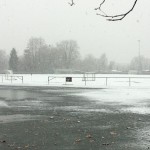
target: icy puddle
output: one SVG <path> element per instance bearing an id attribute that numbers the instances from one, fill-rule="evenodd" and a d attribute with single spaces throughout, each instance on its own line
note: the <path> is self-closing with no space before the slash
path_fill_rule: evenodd
<path id="1" fill-rule="evenodd" d="M 0 108 L 3 107 L 8 107 L 8 104 L 4 101 L 0 101 Z"/>

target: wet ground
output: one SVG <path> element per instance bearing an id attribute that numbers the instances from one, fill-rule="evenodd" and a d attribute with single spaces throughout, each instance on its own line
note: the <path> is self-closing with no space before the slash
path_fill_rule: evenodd
<path id="1" fill-rule="evenodd" d="M 0 150 L 74 150 L 126 150 L 124 149 L 133 150 L 142 150 L 150 149 L 150 100 L 149 102 L 150 94 L 150 89 L 112 89 L 114 90 L 106 89 L 89 89 L 85 90 L 81 89 L 67 89 L 29 88 L 6 88 L 0 88 Z"/>

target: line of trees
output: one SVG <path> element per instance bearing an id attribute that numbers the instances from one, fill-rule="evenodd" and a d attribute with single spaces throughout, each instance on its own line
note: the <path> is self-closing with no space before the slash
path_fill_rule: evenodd
<path id="1" fill-rule="evenodd" d="M 108 61 L 106 54 L 102 54 L 99 58 L 97 58 L 92 55 L 88 55 L 82 59 L 80 55 L 79 48 L 79 47 L 76 41 L 72 40 L 65 40 L 58 43 L 54 46 L 49 45 L 41 38 L 30 38 L 27 44 L 27 48 L 24 50 L 23 55 L 19 56 L 18 57 L 17 50 L 14 48 L 12 49 L 9 56 L 8 57 L 4 50 L 0 50 L 0 71 L 1 73 L 8 69 L 12 70 L 15 73 L 56 73 L 57 70 L 65 70 L 67 74 L 68 70 L 73 70 L 77 72 L 81 71 L 82 72 L 87 72 L 108 73 L 113 73 L 114 70 L 119 71 L 123 73 L 127 73 L 130 70 L 150 70 L 150 59 L 146 58 L 142 56 L 140 58 L 136 57 L 131 60 L 130 64 L 120 64 L 113 61 Z"/>
<path id="2" fill-rule="evenodd" d="M 73 40 L 65 40 L 60 42 L 55 45 L 57 46 L 51 46 L 45 43 L 44 39 L 40 38 L 30 38 L 27 44 L 27 48 L 25 49 L 23 54 L 22 56 L 18 56 L 17 53 L 17 51 L 13 48 L 10 53 L 9 60 L 9 65 L 8 65 L 10 70 L 13 70 L 13 72 L 20 73 L 54 73 L 56 69 L 75 69 L 79 68 L 77 67 L 79 63 L 80 59 L 80 54 L 78 50 L 79 48 L 77 42 Z M 0 68 L 1 71 L 5 68 L 9 68 L 5 65 L 5 67 L 3 68 Z"/>

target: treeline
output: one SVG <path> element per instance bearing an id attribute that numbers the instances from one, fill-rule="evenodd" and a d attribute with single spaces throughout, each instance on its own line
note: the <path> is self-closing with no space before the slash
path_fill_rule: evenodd
<path id="1" fill-rule="evenodd" d="M 79 50 L 79 47 L 76 41 L 72 40 L 68 40 L 62 41 L 56 44 L 56 46 L 49 45 L 41 38 L 30 38 L 27 44 L 27 48 L 24 51 L 22 56 L 18 56 L 17 51 L 14 47 L 9 54 L 9 56 L 2 50 L 0 50 L 0 70 L 1 74 L 5 70 L 13 70 L 14 73 L 63 73 L 61 72 L 68 73 L 74 71 L 74 73 L 86 72 L 107 73 L 115 73 L 115 71 L 121 72 L 124 73 L 128 73 L 129 70 L 150 70 L 150 59 L 143 57 L 137 57 L 133 58 L 130 64 L 121 64 L 117 63 L 114 61 L 108 61 L 106 54 L 103 54 L 97 58 L 91 55 L 87 55 L 86 57 L 82 58 L 81 58 Z"/>

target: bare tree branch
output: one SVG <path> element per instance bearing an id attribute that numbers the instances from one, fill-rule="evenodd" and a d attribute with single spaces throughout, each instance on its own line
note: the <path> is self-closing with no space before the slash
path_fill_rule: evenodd
<path id="1" fill-rule="evenodd" d="M 97 9 L 101 10 L 101 6 L 105 3 L 105 0 L 104 0 L 99 4 L 101 5 L 97 8 L 94 9 L 97 10 L 99 10 Z"/>
<path id="2" fill-rule="evenodd" d="M 96 14 L 97 15 L 107 18 L 106 20 L 111 21 L 116 21 L 123 20 L 134 8 L 138 0 L 134 0 L 134 2 L 131 8 L 132 9 L 130 9 L 126 12 L 121 14 L 115 15 L 107 15 L 107 13 L 105 13 L 102 9 L 102 7 L 106 1 L 107 0 L 103 0 L 99 5 L 99 7 L 95 8 L 96 12 L 98 10 L 101 12 Z M 72 1 L 68 4 L 71 6 L 75 5 L 74 0 L 70 0 Z"/>
<path id="3" fill-rule="evenodd" d="M 97 8 L 95 8 L 95 10 L 99 10 L 105 15 L 107 14 L 105 12 L 101 10 L 101 6 L 105 3 L 105 0 L 103 0 L 101 4 L 100 2 L 100 6 Z"/>
<path id="4" fill-rule="evenodd" d="M 99 7 L 94 9 L 96 10 L 100 10 L 100 12 L 104 13 L 103 14 L 99 13 L 96 14 L 99 15 L 103 17 L 107 18 L 108 21 L 118 21 L 124 19 L 134 8 L 138 0 L 135 0 L 130 10 L 125 13 L 116 15 L 108 15 L 101 10 L 101 8 L 102 6 L 105 2 L 105 0 L 103 0 Z"/>
<path id="5" fill-rule="evenodd" d="M 70 0 L 72 1 L 68 4 L 71 6 L 75 5 L 74 0 Z"/>

